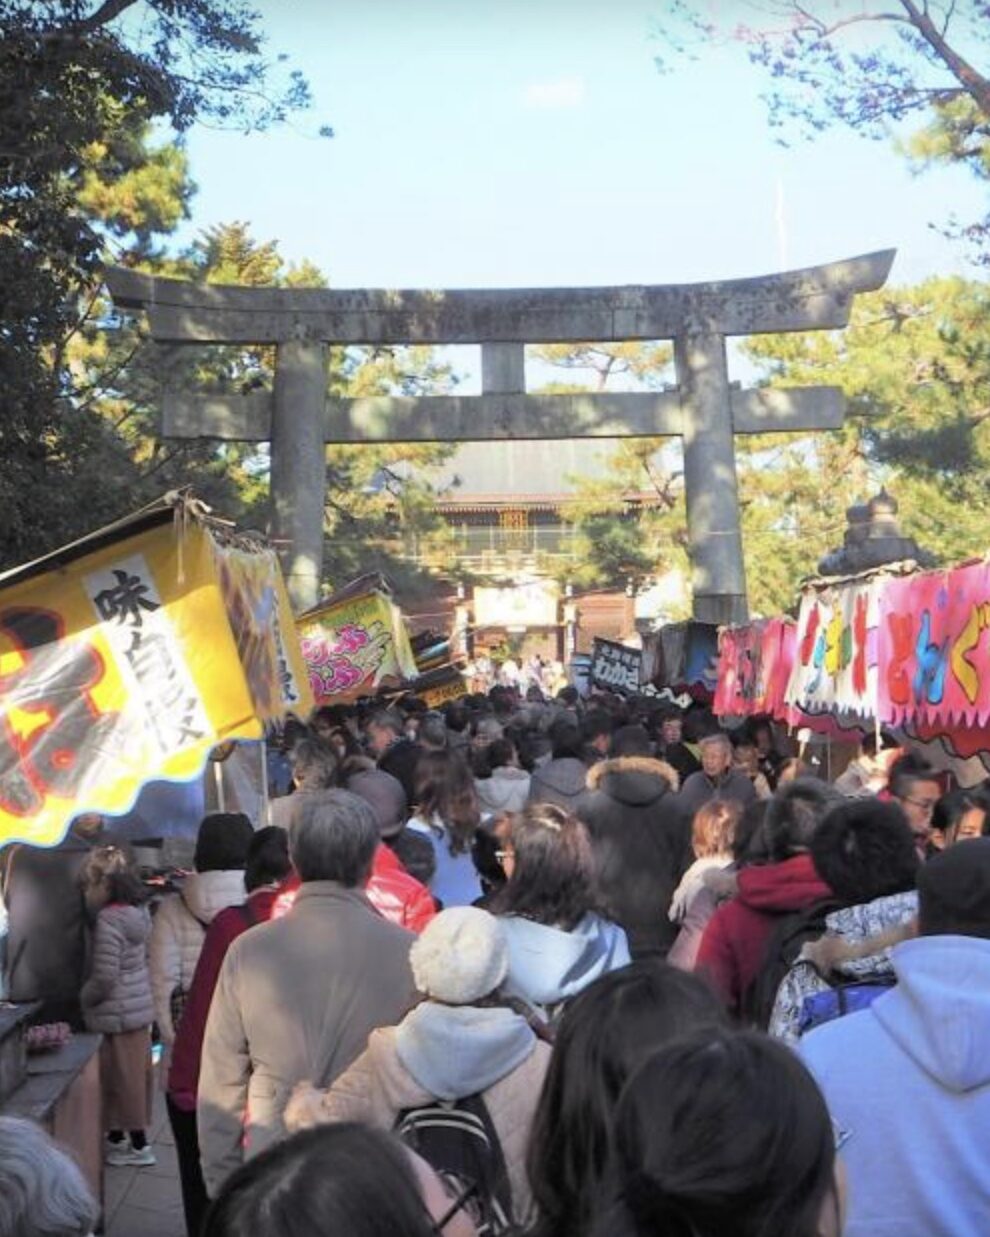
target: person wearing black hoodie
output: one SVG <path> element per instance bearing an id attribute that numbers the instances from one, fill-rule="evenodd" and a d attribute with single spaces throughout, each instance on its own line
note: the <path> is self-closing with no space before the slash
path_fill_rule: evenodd
<path id="1" fill-rule="evenodd" d="M 611 918 L 625 929 L 633 958 L 667 953 L 676 936 L 676 929 L 663 911 L 691 860 L 690 821 L 677 802 L 678 775 L 671 766 L 652 757 L 649 737 L 642 725 L 622 726 L 613 736 L 610 758 L 592 767 L 587 774 L 588 795 L 574 809 L 588 827 L 595 853 L 600 897 Z"/>

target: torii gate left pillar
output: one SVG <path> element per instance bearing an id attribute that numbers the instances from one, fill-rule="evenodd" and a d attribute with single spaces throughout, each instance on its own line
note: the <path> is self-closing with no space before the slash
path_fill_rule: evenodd
<path id="1" fill-rule="evenodd" d="M 322 559 L 326 442 L 452 441 L 680 435 L 684 442 L 684 471 L 695 619 L 716 623 L 745 622 L 747 610 L 733 435 L 839 428 L 844 418 L 845 399 L 836 387 L 735 391 L 727 380 L 726 337 L 742 335 L 841 328 L 847 324 L 854 296 L 883 286 L 895 253 L 886 251 L 799 271 L 716 283 L 617 288 L 454 291 L 354 291 L 240 288 L 190 284 L 112 267 L 105 276 L 117 307 L 147 310 L 153 340 L 173 344 L 275 344 L 277 356 L 274 391 L 223 398 L 166 390 L 162 436 L 272 443 L 272 534 L 281 541 L 287 584 L 297 610 L 318 601 Z M 381 345 L 481 343 L 483 391 L 480 397 L 327 399 L 326 353 L 329 343 Z M 678 390 L 644 394 L 531 395 L 525 392 L 524 351 L 526 343 L 609 342 L 673 339 Z"/>

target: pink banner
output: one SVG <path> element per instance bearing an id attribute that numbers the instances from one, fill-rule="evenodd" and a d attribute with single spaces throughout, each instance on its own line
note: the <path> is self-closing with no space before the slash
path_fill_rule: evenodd
<path id="1" fill-rule="evenodd" d="M 713 711 L 718 715 L 749 716 L 760 714 L 783 716 L 784 695 L 790 670 L 795 632 L 794 624 L 786 619 L 775 618 L 741 627 L 724 629 L 720 634 L 718 675 Z"/>
<path id="2" fill-rule="evenodd" d="M 946 732 L 968 728 L 985 728 L 990 716 L 990 565 L 981 561 L 946 572 L 927 573 L 888 581 L 881 599 L 879 714 L 882 720 L 894 723 L 912 721 L 927 730 Z"/>

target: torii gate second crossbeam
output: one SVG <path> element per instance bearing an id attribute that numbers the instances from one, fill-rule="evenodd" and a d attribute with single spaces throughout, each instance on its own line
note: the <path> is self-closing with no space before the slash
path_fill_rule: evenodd
<path id="1" fill-rule="evenodd" d="M 271 442 L 272 532 L 285 545 L 284 560 L 290 594 L 297 609 L 318 601 L 322 565 L 326 443 L 681 435 L 684 442 L 684 471 L 695 618 L 714 623 L 745 622 L 747 611 L 733 434 L 835 429 L 844 421 L 845 397 L 834 387 L 738 391 L 728 381 L 725 341 L 729 336 L 839 328 L 847 325 L 854 295 L 883 286 L 896 252 L 889 250 L 803 270 L 725 282 L 616 288 L 428 291 L 269 289 L 192 284 L 110 267 L 105 277 L 117 308 L 146 311 L 153 340 L 162 344 L 275 344 L 277 351 L 274 391 L 222 397 L 165 391 L 162 432 L 165 437 Z M 414 345 L 481 344 L 482 395 L 341 400 L 327 398 L 328 345 Z M 609 342 L 673 339 L 678 389 L 646 394 L 532 395 L 525 390 L 524 353 L 526 343 Z"/>

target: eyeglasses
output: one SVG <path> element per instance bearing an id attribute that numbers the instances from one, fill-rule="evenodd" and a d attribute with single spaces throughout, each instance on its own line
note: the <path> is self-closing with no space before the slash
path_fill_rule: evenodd
<path id="1" fill-rule="evenodd" d="M 466 1208 L 467 1204 L 478 1194 L 478 1186 L 476 1182 L 472 1182 L 454 1199 L 449 1209 L 432 1225 L 432 1232 L 439 1237 L 443 1237 L 443 1231 L 456 1215 Z"/>
<path id="2" fill-rule="evenodd" d="M 831 1122 L 833 1131 L 834 1147 L 836 1152 L 840 1151 L 853 1135 L 853 1131 L 844 1129 L 833 1119 Z"/>
<path id="3" fill-rule="evenodd" d="M 514 851 L 510 850 L 497 850 L 495 853 L 495 858 L 499 863 L 503 863 L 508 859 L 514 858 Z"/>
<path id="4" fill-rule="evenodd" d="M 936 799 L 918 799 L 908 796 L 904 796 L 903 801 L 912 805 L 929 814 L 933 812 L 938 800 Z"/>

